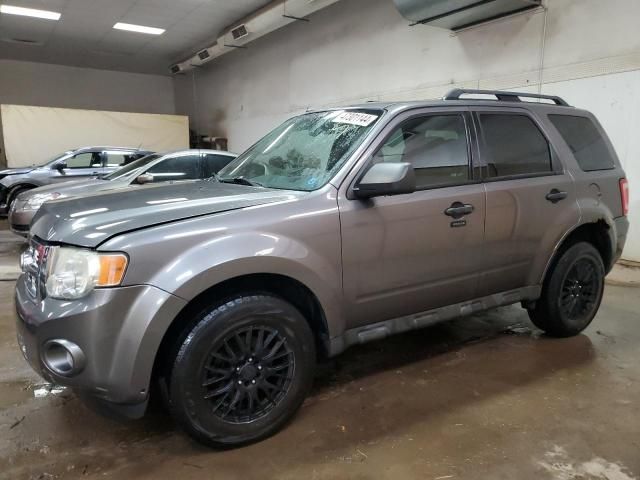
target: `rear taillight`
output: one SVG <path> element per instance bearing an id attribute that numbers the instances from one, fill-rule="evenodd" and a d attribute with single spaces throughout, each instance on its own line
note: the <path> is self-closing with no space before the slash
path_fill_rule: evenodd
<path id="1" fill-rule="evenodd" d="M 620 193 L 621 197 L 622 209 L 623 215 L 627 216 L 629 211 L 629 188 L 627 178 L 623 178 L 619 180 Z"/>

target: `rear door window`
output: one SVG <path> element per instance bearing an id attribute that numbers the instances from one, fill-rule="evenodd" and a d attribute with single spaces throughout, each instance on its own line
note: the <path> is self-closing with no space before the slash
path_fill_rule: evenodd
<path id="1" fill-rule="evenodd" d="M 133 155 L 131 152 L 121 151 L 106 151 L 104 152 L 106 159 L 106 166 L 113 168 L 121 166 L 126 164 L 133 160 Z"/>
<path id="2" fill-rule="evenodd" d="M 546 174 L 553 171 L 551 152 L 549 144 L 545 137 L 535 123 L 527 115 L 499 113 L 480 113 L 479 116 L 482 138 L 483 157 L 487 167 L 487 177 L 492 178 Z"/>
<path id="3" fill-rule="evenodd" d="M 580 168 L 584 171 L 593 171 L 611 169 L 615 167 L 614 159 L 610 151 L 604 138 L 592 120 L 586 117 L 582 117 L 565 115 L 549 115 L 549 119 L 558 131 L 572 152 Z"/>

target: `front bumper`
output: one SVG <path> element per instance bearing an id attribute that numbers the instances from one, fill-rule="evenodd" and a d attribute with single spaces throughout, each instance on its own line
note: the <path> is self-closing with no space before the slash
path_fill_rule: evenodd
<path id="1" fill-rule="evenodd" d="M 23 354 L 34 370 L 46 379 L 54 383 L 67 386 L 111 404 L 119 404 L 126 410 L 132 406 L 146 402 L 156 353 L 166 329 L 184 306 L 185 301 L 156 287 L 145 285 L 105 289 L 97 289 L 85 298 L 73 301 L 60 300 L 49 298 L 35 302 L 27 291 L 25 278 L 22 274 L 16 285 L 15 301 L 17 316 L 17 335 Z M 52 339 L 62 339 L 73 343 L 81 348 L 85 357 L 84 368 L 71 376 L 57 374 L 46 366 L 43 360 L 44 345 Z"/>

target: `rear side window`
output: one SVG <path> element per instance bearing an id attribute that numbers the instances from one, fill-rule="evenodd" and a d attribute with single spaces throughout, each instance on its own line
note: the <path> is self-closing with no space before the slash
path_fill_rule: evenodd
<path id="1" fill-rule="evenodd" d="M 548 142 L 534 122 L 527 115 L 482 113 L 479 117 L 483 139 L 484 159 L 487 165 L 488 177 L 492 178 L 525 175 L 532 175 L 549 173 L 553 171 L 550 149 Z"/>
<path id="2" fill-rule="evenodd" d="M 559 132 L 571 150 L 580 168 L 584 171 L 591 171 L 611 169 L 615 168 L 614 159 L 603 137 L 596 126 L 591 119 L 584 117 L 561 115 L 549 115 L 550 120 Z"/>

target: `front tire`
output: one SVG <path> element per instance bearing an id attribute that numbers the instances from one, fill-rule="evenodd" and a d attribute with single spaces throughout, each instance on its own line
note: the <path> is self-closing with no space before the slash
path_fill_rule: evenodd
<path id="1" fill-rule="evenodd" d="M 551 336 L 566 337 L 577 335 L 589 325 L 597 313 L 602 299 L 604 287 L 605 268 L 600 253 L 589 243 L 580 241 L 563 252 L 544 283 L 541 297 L 536 303 L 534 308 L 528 309 L 529 317 L 534 324 Z"/>
<path id="2" fill-rule="evenodd" d="M 220 448 L 234 447 L 254 442 L 272 435 L 285 425 L 301 405 L 312 384 L 315 361 L 315 343 L 309 324 L 299 311 L 286 301 L 271 295 L 240 294 L 214 305 L 199 315 L 192 326 L 181 337 L 169 377 L 169 391 L 170 409 L 178 424 L 195 439 L 207 445 Z"/>

